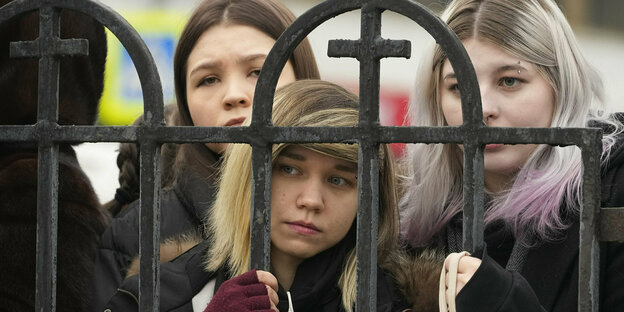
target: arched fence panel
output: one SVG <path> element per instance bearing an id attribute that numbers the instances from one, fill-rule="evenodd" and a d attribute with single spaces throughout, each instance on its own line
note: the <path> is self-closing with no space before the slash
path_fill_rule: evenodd
<path id="1" fill-rule="evenodd" d="M 600 241 L 624 240 L 624 209 L 600 209 L 600 178 L 601 130 L 592 128 L 489 128 L 483 125 L 480 94 L 475 72 L 463 46 L 447 25 L 421 4 L 408 0 L 327 0 L 310 9 L 298 18 L 277 41 L 267 58 L 256 87 L 252 122 L 249 127 L 168 127 L 164 125 L 162 89 L 154 62 L 145 44 L 134 29 L 117 13 L 99 2 L 90 0 L 54 0 L 36 1 L 16 0 L 0 8 L 0 26 L 10 19 L 27 12 L 39 10 L 41 35 L 35 42 L 11 43 L 11 57 L 39 57 L 39 119 L 35 125 L 0 126 L 0 142 L 39 142 L 37 263 L 37 311 L 55 311 L 57 222 L 58 204 L 58 142 L 138 142 L 141 154 L 140 311 L 159 311 L 159 215 L 160 147 L 162 143 L 219 142 L 248 143 L 253 149 L 252 169 L 251 266 L 266 269 L 270 268 L 270 228 L 271 146 L 277 143 L 359 143 L 358 188 L 357 241 L 357 311 L 373 311 L 376 305 L 378 190 L 378 147 L 384 143 L 459 143 L 464 145 L 464 219 L 463 246 L 465 250 L 477 251 L 483 248 L 483 148 L 489 143 L 575 145 L 582 149 L 583 165 L 579 286 L 579 311 L 598 311 L 599 267 Z M 145 123 L 140 126 L 115 127 L 58 125 L 58 55 L 84 54 L 88 46 L 85 39 L 61 40 L 58 34 L 60 9 L 79 11 L 92 17 L 113 32 L 129 52 L 140 78 L 145 104 Z M 271 109 L 274 92 L 281 70 L 296 47 L 311 31 L 324 22 L 343 13 L 361 9 L 361 34 L 358 40 L 333 40 L 329 42 L 328 55 L 332 57 L 353 57 L 360 62 L 360 120 L 357 127 L 343 128 L 310 128 L 274 127 L 271 121 Z M 389 40 L 381 37 L 382 15 L 383 11 L 392 11 L 408 17 L 427 31 L 445 51 L 456 72 L 460 89 L 464 124 L 456 127 L 386 127 L 379 124 L 380 59 L 387 57 L 410 57 L 412 47 L 407 40 Z"/>

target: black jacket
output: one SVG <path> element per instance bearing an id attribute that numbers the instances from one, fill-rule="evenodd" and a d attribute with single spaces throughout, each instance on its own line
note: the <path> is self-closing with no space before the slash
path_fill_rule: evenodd
<path id="1" fill-rule="evenodd" d="M 563 312 L 576 311 L 578 303 L 579 233 L 579 222 L 577 216 L 566 232 L 564 238 L 560 241 L 545 244 L 529 249 L 524 267 L 521 273 L 513 273 L 503 269 L 502 264 L 486 253 L 495 251 L 493 249 L 485 252 L 482 258 L 483 262 L 472 278 L 460 292 L 456 298 L 457 312 L 476 311 L 484 312 L 493 311 L 507 312 L 516 311 L 544 311 Z M 600 288 L 600 311 L 624 311 L 624 243 L 601 243 Z M 620 146 L 612 154 L 602 171 L 602 207 L 624 207 L 624 147 Z M 488 237 L 486 232 L 486 242 Z"/>
<path id="2" fill-rule="evenodd" d="M 111 224 L 102 235 L 100 247 L 95 259 L 95 263 L 90 311 L 104 311 L 104 305 L 115 292 L 125 277 L 127 269 L 133 259 L 139 255 L 139 201 L 137 200 L 116 216 Z M 161 241 L 190 232 L 200 232 L 203 216 L 212 203 L 214 195 L 214 187 L 208 180 L 193 173 L 189 173 L 178 180 L 173 188 L 164 189 L 161 194 Z"/>
<path id="3" fill-rule="evenodd" d="M 354 244 L 354 235 L 351 235 L 351 242 L 345 242 L 347 238 L 337 245 L 303 262 L 298 269 L 291 288 L 291 293 L 294 311 L 299 312 L 335 312 L 344 311 L 341 302 L 342 298 L 337 283 L 343 267 L 340 259 L 346 258 L 346 244 Z M 162 264 L 160 269 L 161 275 L 160 311 L 181 312 L 192 312 L 192 299 L 210 280 L 215 279 L 215 293 L 229 275 L 225 267 L 215 272 L 208 272 L 203 269 L 204 265 L 203 258 L 209 248 L 209 241 L 205 241 L 171 262 Z M 400 311 L 408 307 L 401 293 L 397 288 L 392 277 L 381 269 L 378 269 L 377 310 L 381 312 Z M 111 312 L 126 311 L 138 311 L 138 277 L 134 276 L 125 280 L 119 290 L 106 306 Z M 279 300 L 278 309 L 283 312 L 289 311 L 288 299 L 285 291 L 281 286 L 278 292 Z"/>

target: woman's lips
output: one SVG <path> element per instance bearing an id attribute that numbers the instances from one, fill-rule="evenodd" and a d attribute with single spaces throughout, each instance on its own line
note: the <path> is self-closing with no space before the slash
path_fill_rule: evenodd
<path id="1" fill-rule="evenodd" d="M 244 117 L 240 117 L 238 118 L 234 118 L 229 120 L 224 126 L 226 127 L 237 126 L 241 126 L 243 122 L 244 122 L 246 118 Z"/>
<path id="2" fill-rule="evenodd" d="M 492 150 L 500 148 L 504 145 L 502 144 L 488 144 L 485 146 L 485 150 Z"/>
<path id="3" fill-rule="evenodd" d="M 312 224 L 299 221 L 295 222 L 287 222 L 288 226 L 293 230 L 298 233 L 304 235 L 314 235 L 320 233 L 321 231 Z"/>

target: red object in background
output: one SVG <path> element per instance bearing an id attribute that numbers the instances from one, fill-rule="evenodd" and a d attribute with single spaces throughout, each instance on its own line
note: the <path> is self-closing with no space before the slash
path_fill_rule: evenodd
<path id="1" fill-rule="evenodd" d="M 383 87 L 380 91 L 380 123 L 384 126 L 402 126 L 407 125 L 406 117 L 409 100 L 409 93 L 407 92 L 383 90 Z M 397 158 L 402 157 L 406 149 L 405 143 L 393 143 L 389 145 Z"/>

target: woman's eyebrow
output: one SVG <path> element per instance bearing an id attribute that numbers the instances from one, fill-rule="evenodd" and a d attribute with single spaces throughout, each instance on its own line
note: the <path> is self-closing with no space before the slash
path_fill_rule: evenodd
<path id="1" fill-rule="evenodd" d="M 357 173 L 357 165 L 355 164 L 347 163 L 349 164 L 344 164 L 340 163 L 342 164 L 337 164 L 334 168 L 334 169 L 351 173 Z M 302 155 L 295 153 L 285 151 L 281 153 L 278 157 L 284 157 L 292 159 L 298 161 L 305 161 L 306 157 Z"/>
<path id="2" fill-rule="evenodd" d="M 523 71 L 528 71 L 528 69 L 518 64 L 514 64 L 510 65 L 504 65 L 496 69 L 495 73 L 498 74 L 509 71 L 516 71 L 514 72 Z M 456 73 L 455 75 L 454 71 L 443 76 L 443 80 L 450 79 L 456 79 Z"/>
<path id="3" fill-rule="evenodd" d="M 284 151 L 279 154 L 279 157 L 285 157 L 293 159 L 299 161 L 304 161 L 307 159 L 302 155 L 290 152 Z"/>
<path id="4" fill-rule="evenodd" d="M 498 68 L 495 72 L 497 74 L 504 73 L 502 72 L 512 71 L 520 73 L 522 71 L 528 71 L 528 69 L 518 64 L 514 64 L 512 65 L 505 65 Z"/>
<path id="5" fill-rule="evenodd" d="M 334 167 L 336 170 L 343 171 L 350 173 L 357 173 L 357 165 L 353 164 L 345 165 L 347 164 L 338 164 Z"/>
<path id="6" fill-rule="evenodd" d="M 253 54 L 252 54 L 244 56 L 237 60 L 237 63 L 241 64 L 255 61 L 260 59 L 264 60 L 265 58 L 266 60 L 267 54 L 261 53 L 255 53 Z"/>
<path id="7" fill-rule="evenodd" d="M 191 76 L 196 72 L 202 70 L 212 70 L 219 67 L 222 63 L 219 61 L 209 61 L 211 60 L 202 62 L 194 67 L 192 69 L 189 74 L 189 76 Z"/>

